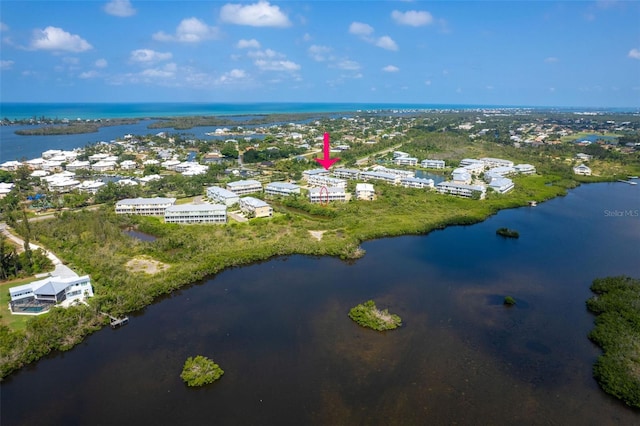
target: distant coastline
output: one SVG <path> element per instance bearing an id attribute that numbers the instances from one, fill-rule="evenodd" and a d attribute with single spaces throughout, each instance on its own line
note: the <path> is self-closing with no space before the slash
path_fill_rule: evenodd
<path id="1" fill-rule="evenodd" d="M 122 118 L 151 118 L 208 115 L 258 115 L 280 113 L 314 113 L 398 110 L 442 111 L 492 109 L 573 112 L 583 112 L 640 113 L 640 107 L 571 107 L 496 105 L 448 104 L 374 103 L 315 103 L 291 102 L 235 103 L 160 102 L 128 103 L 31 103 L 7 102 L 0 104 L 0 118 L 6 118 L 10 120 L 19 120 L 42 117 L 75 120 Z"/>

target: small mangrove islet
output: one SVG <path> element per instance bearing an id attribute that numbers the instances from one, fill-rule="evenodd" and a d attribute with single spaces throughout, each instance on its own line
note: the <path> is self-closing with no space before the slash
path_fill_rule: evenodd
<path id="1" fill-rule="evenodd" d="M 361 326 L 373 329 L 378 331 L 382 331 L 396 329 L 402 325 L 402 320 L 398 315 L 389 313 L 387 309 L 383 310 L 379 310 L 372 299 L 367 301 L 352 308 L 349 312 L 349 317 Z"/>
<path id="2" fill-rule="evenodd" d="M 220 366 L 213 361 L 201 355 L 194 357 L 189 357 L 185 362 L 182 372 L 180 376 L 189 387 L 201 386 L 212 383 L 220 378 L 224 373 Z"/>

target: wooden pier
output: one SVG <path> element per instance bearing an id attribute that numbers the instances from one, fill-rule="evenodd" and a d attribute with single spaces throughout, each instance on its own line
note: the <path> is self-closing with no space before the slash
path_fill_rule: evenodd
<path id="1" fill-rule="evenodd" d="M 122 318 L 117 318 L 109 314 L 102 312 L 101 313 L 101 314 L 109 317 L 110 319 L 110 324 L 111 328 L 115 329 L 123 326 L 127 324 L 128 324 L 129 320 L 128 316 L 126 316 Z"/>

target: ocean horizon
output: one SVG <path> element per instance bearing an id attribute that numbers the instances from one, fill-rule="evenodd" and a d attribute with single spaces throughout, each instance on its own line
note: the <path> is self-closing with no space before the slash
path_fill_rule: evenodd
<path id="1" fill-rule="evenodd" d="M 440 111 L 457 110 L 500 109 L 575 112 L 622 112 L 639 113 L 640 107 L 568 107 L 513 105 L 434 104 L 398 103 L 351 103 L 291 102 L 221 103 L 178 102 L 99 103 L 51 103 L 7 102 L 0 104 L 0 117 L 9 120 L 21 120 L 33 118 L 64 119 L 75 120 L 125 118 L 155 118 L 200 115 L 258 115 L 280 113 L 318 113 L 399 110 L 435 110 Z"/>

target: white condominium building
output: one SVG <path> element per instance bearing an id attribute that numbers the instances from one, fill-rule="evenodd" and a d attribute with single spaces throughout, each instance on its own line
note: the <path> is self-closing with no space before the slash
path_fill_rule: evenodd
<path id="1" fill-rule="evenodd" d="M 217 186 L 213 186 L 208 188 L 207 189 L 207 197 L 215 202 L 230 206 L 239 202 L 239 197 L 236 193 Z"/>
<path id="2" fill-rule="evenodd" d="M 414 157 L 399 157 L 394 159 L 393 158 L 393 163 L 397 165 L 412 166 L 416 166 L 418 162 L 418 159 Z"/>
<path id="3" fill-rule="evenodd" d="M 246 194 L 258 192 L 262 192 L 263 187 L 259 181 L 253 180 L 240 180 L 242 181 L 229 182 L 227 185 L 227 189 L 241 196 Z"/>
<path id="4" fill-rule="evenodd" d="M 434 182 L 432 179 L 418 178 L 402 178 L 400 181 L 400 185 L 407 188 L 434 188 Z"/>
<path id="5" fill-rule="evenodd" d="M 270 182 L 265 187 L 265 194 L 269 196 L 282 196 L 299 195 L 301 191 L 300 192 L 300 187 L 301 186 L 285 182 Z"/>
<path id="6" fill-rule="evenodd" d="M 438 160 L 426 159 L 421 162 L 421 166 L 425 168 L 442 169 L 446 168 L 445 167 L 445 161 L 443 160 Z"/>
<path id="7" fill-rule="evenodd" d="M 535 174 L 536 170 L 534 166 L 529 164 L 519 164 L 514 166 L 515 171 L 520 174 Z"/>
<path id="8" fill-rule="evenodd" d="M 333 187 L 346 188 L 346 180 L 332 177 L 323 175 L 313 175 L 308 177 L 308 185 L 312 187 L 323 187 L 321 186 Z"/>
<path id="9" fill-rule="evenodd" d="M 332 187 L 324 187 L 320 188 L 309 188 L 309 201 L 312 203 L 323 203 L 337 201 L 346 201 L 347 195 L 344 188 Z"/>
<path id="10" fill-rule="evenodd" d="M 368 183 L 357 183 L 355 191 L 357 200 L 373 200 L 375 196 L 375 191 L 373 185 Z"/>
<path id="11" fill-rule="evenodd" d="M 514 165 L 515 164 L 511 161 L 497 158 L 490 158 L 487 157 L 479 159 L 484 162 L 485 166 L 485 167 L 489 168 L 498 167 L 513 167 Z"/>
<path id="12" fill-rule="evenodd" d="M 397 185 L 400 181 L 400 177 L 395 174 L 373 171 L 365 171 L 360 174 L 360 179 L 367 181 L 370 180 L 379 180 L 390 184 Z"/>
<path id="13" fill-rule="evenodd" d="M 155 198 L 138 198 L 121 200 L 116 203 L 115 210 L 115 214 L 133 214 L 147 216 L 163 216 L 167 208 L 175 204 L 177 198 L 165 198 L 157 197 Z"/>
<path id="14" fill-rule="evenodd" d="M 469 198 L 473 197 L 474 193 L 478 193 L 480 199 L 484 199 L 486 194 L 486 189 L 482 186 L 471 185 L 454 183 L 452 182 L 440 182 L 436 187 L 438 191 L 443 194 L 448 194 L 460 196 Z"/>
<path id="15" fill-rule="evenodd" d="M 358 179 L 360 174 L 360 170 L 354 169 L 339 168 L 333 170 L 333 176 L 337 178 L 346 179 L 350 179 L 354 180 Z"/>
<path id="16" fill-rule="evenodd" d="M 227 222 L 226 206 L 219 204 L 184 204 L 182 205 L 175 205 L 168 207 L 165 211 L 164 218 L 166 223 L 184 224 L 201 223 L 218 223 L 223 224 Z"/>
<path id="17" fill-rule="evenodd" d="M 269 204 L 262 200 L 257 198 L 251 197 L 244 197 L 240 199 L 240 207 L 242 212 L 246 214 L 250 215 L 256 218 L 267 217 L 271 217 L 273 214 L 273 209 Z"/>

